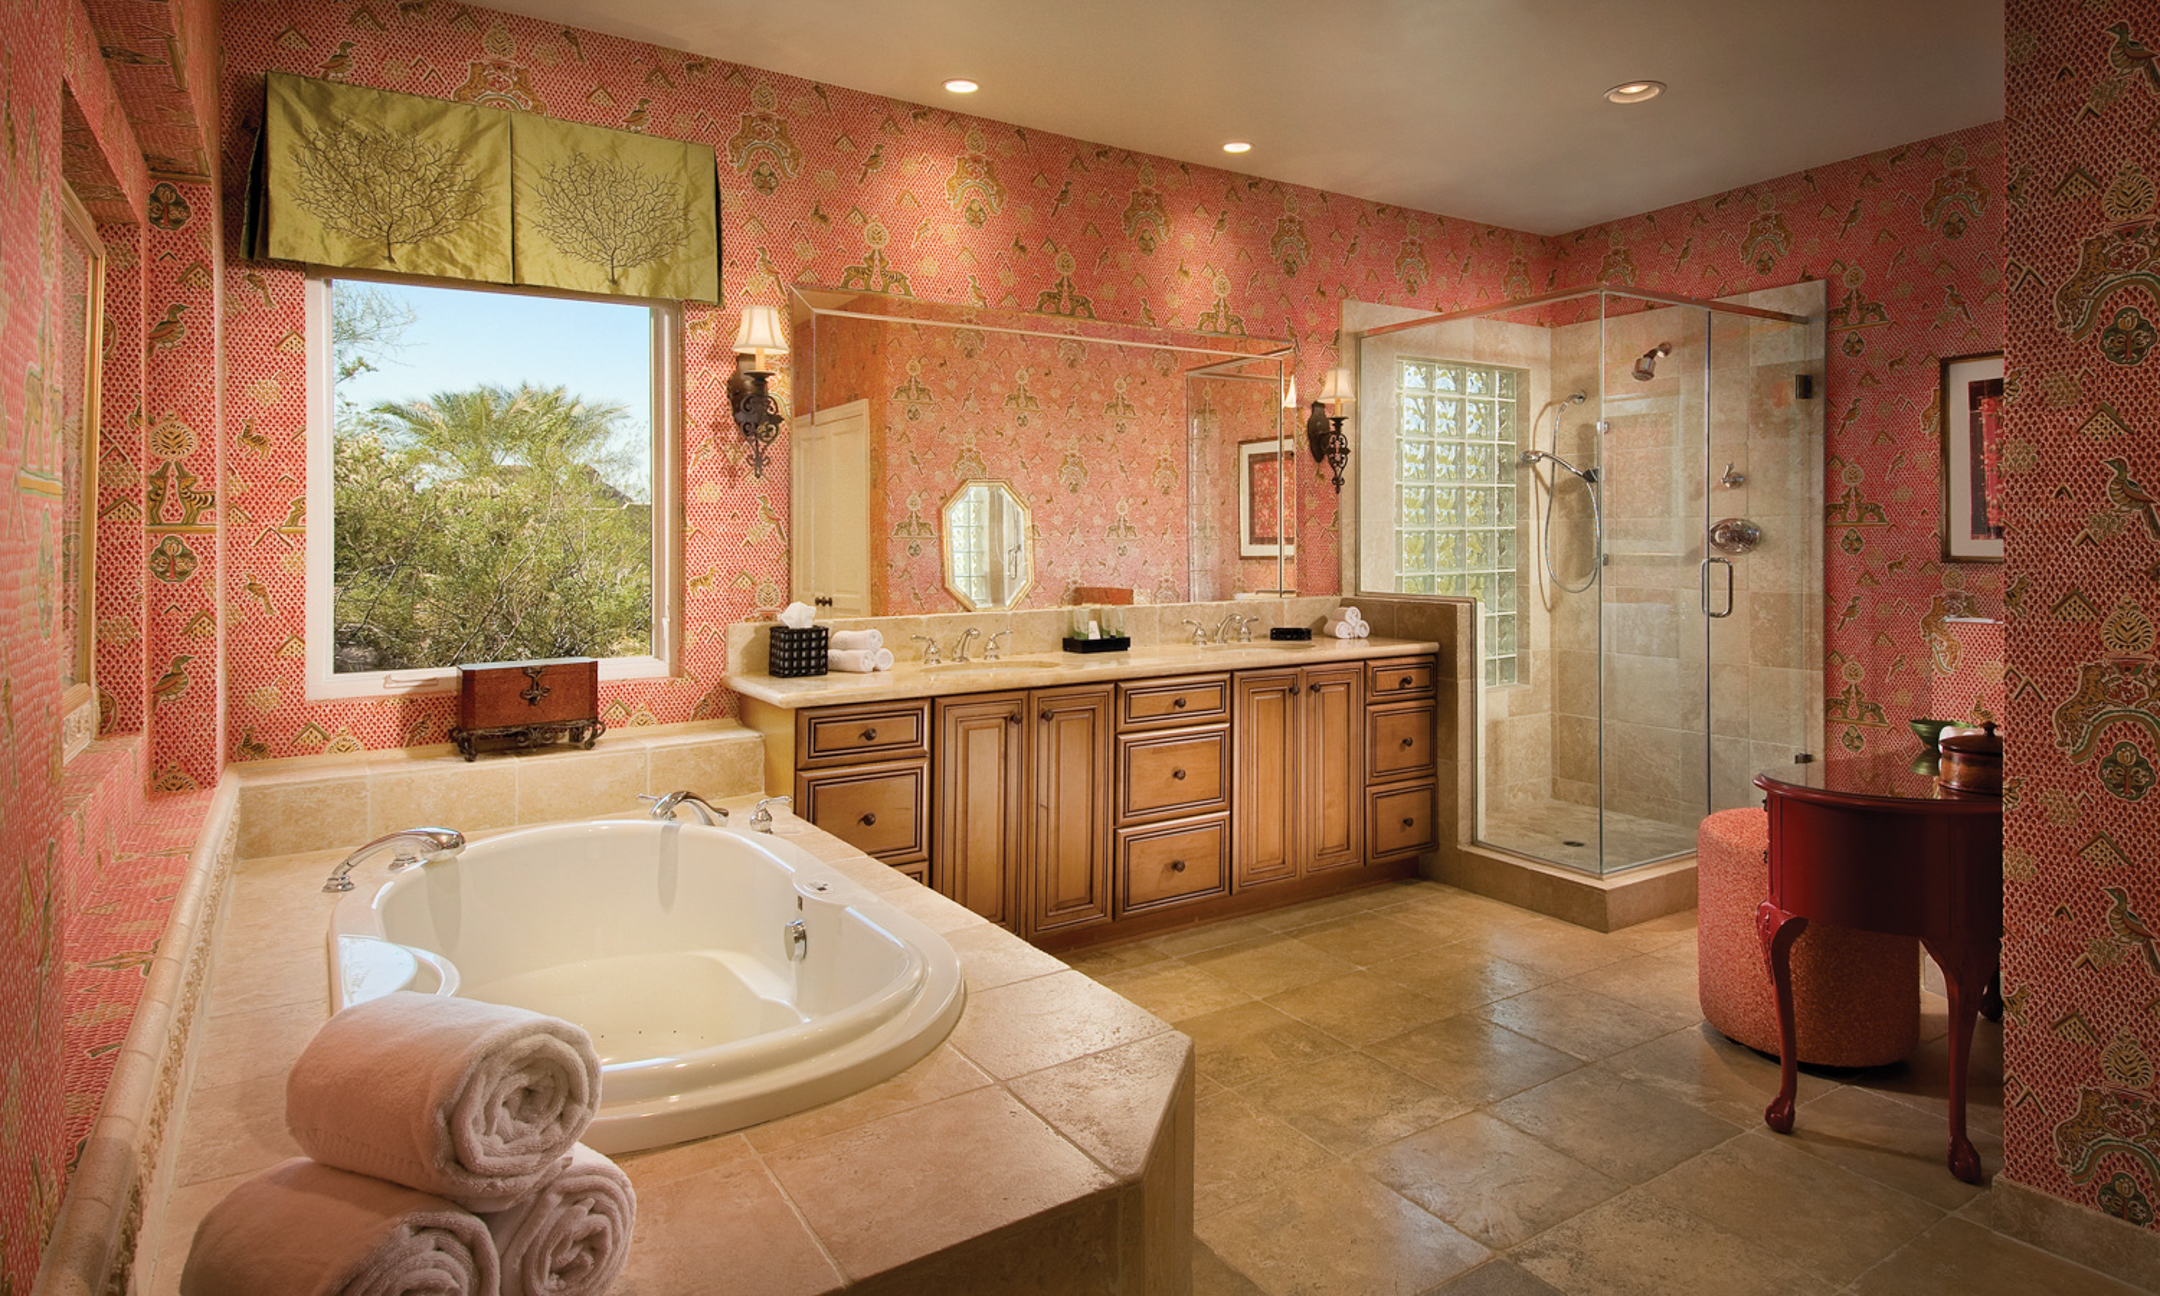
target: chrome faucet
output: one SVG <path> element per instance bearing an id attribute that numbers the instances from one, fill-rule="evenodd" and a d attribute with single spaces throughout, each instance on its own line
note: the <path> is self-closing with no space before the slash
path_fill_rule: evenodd
<path id="1" fill-rule="evenodd" d="M 348 875 L 357 864 L 387 850 L 395 850 L 390 870 L 401 871 L 416 864 L 422 865 L 457 856 L 466 844 L 463 835 L 455 830 L 437 827 L 417 827 L 387 834 L 355 850 L 333 869 L 322 889 L 330 893 L 350 892 L 356 887 Z"/>
<path id="2" fill-rule="evenodd" d="M 969 627 L 960 632 L 955 647 L 953 660 L 957 663 L 965 663 L 969 661 L 967 650 L 971 640 L 980 634 L 979 628 Z"/>
<path id="3" fill-rule="evenodd" d="M 1195 646 L 1205 646 L 1209 641 L 1207 629 L 1199 622 L 1189 619 L 1184 619 L 1183 624 L 1192 628 L 1191 644 Z"/>
<path id="4" fill-rule="evenodd" d="M 641 795 L 639 799 L 651 802 L 650 816 L 656 820 L 674 820 L 677 806 L 688 805 L 706 826 L 719 826 L 727 821 L 729 812 L 724 808 L 714 806 L 693 792 L 681 790 L 657 797 Z"/>
<path id="5" fill-rule="evenodd" d="M 933 636 L 923 635 L 913 635 L 911 639 L 924 645 L 921 651 L 921 662 L 926 665 L 935 665 L 940 663 L 940 655 L 938 646 Z"/>
<path id="6" fill-rule="evenodd" d="M 1251 642 L 1250 624 L 1258 617 L 1250 617 L 1229 611 L 1213 632 L 1216 643 L 1230 643 L 1232 632 L 1241 631 L 1238 636 L 1240 641 Z"/>
<path id="7" fill-rule="evenodd" d="M 983 661 L 995 661 L 1000 660 L 1000 640 L 1007 638 L 1011 633 L 1010 629 L 999 631 L 989 637 L 985 647 L 983 657 Z"/>
<path id="8" fill-rule="evenodd" d="M 758 801 L 749 819 L 748 826 L 751 831 L 769 834 L 773 832 L 773 815 L 769 807 L 778 806 L 792 806 L 792 798 L 784 795 L 764 798 Z"/>

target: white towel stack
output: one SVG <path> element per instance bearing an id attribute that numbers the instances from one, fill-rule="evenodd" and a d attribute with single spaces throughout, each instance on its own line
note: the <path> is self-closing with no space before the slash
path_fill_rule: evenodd
<path id="1" fill-rule="evenodd" d="M 609 1159 L 577 1142 L 595 1115 L 600 1064 L 585 1031 L 555 1018 L 477 1001 L 401 992 L 341 1011 L 320 1029 L 287 1077 L 287 1126 L 305 1155 L 241 1183 L 203 1218 L 182 1275 L 181 1296 L 268 1292 L 323 1296 L 399 1291 L 517 1296 L 600 1296 L 626 1261 L 636 1210 L 630 1181 Z"/>
<path id="2" fill-rule="evenodd" d="M 864 630 L 836 631 L 829 636 L 828 646 L 831 651 L 846 652 L 883 649 L 884 639 L 881 631 L 873 628 Z"/>
<path id="3" fill-rule="evenodd" d="M 1322 625 L 1322 635 L 1346 640 L 1369 637 L 1371 632 L 1369 624 L 1364 621 L 1360 609 L 1353 605 L 1346 605 L 1328 613 Z"/>
<path id="4" fill-rule="evenodd" d="M 848 650 L 830 650 L 827 655 L 828 670 L 855 673 L 866 673 L 892 670 L 896 658 L 890 649 L 877 647 Z"/>

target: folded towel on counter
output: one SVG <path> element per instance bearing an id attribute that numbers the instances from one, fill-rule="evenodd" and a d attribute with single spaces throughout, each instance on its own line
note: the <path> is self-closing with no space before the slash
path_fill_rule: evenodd
<path id="1" fill-rule="evenodd" d="M 1322 637 L 1330 637 L 1338 639 L 1357 639 L 1357 626 L 1351 623 L 1342 621 L 1330 621 L 1323 624 L 1319 632 Z"/>
<path id="2" fill-rule="evenodd" d="M 798 602 L 791 602 L 779 613 L 779 622 L 790 629 L 801 629 L 809 627 L 814 621 L 815 611 L 808 605 Z"/>
<path id="3" fill-rule="evenodd" d="M 862 649 L 851 651 L 830 651 L 827 656 L 828 670 L 855 673 L 866 673 L 891 670 L 895 661 L 893 651 L 880 647 L 873 649 Z"/>
<path id="4" fill-rule="evenodd" d="M 326 1166 L 305 1158 L 292 1158 L 241 1183 L 205 1215 L 197 1229 L 178 1284 L 182 1296 L 383 1296 L 398 1293 L 494 1295 L 500 1288 L 497 1248 L 484 1221 L 437 1196 Z"/>
<path id="5" fill-rule="evenodd" d="M 836 631 L 829 636 L 828 647 L 833 651 L 844 651 L 875 650 L 884 647 L 884 639 L 881 631 L 876 629 L 849 631 Z"/>
<path id="6" fill-rule="evenodd" d="M 477 1212 L 505 1209 L 549 1179 L 592 1121 L 599 1098 L 599 1062 L 586 1032 L 567 1022 L 521 1009 L 460 998 L 400 992 L 344 1009 L 322 1026 L 294 1064 L 286 1080 L 286 1125 L 304 1152 L 327 1165 L 436 1194 Z"/>
<path id="7" fill-rule="evenodd" d="M 1359 621 L 1355 627 L 1356 633 L 1355 637 L 1362 639 L 1370 637 L 1371 633 L 1371 628 L 1368 622 Z"/>
<path id="8" fill-rule="evenodd" d="M 1354 624 L 1360 624 L 1364 622 L 1361 611 L 1356 605 L 1344 605 L 1336 610 L 1334 614 Z"/>
<path id="9" fill-rule="evenodd" d="M 533 1194 L 512 1207 L 482 1217 L 500 1256 L 501 1296 L 599 1296 L 610 1288 L 627 1260 L 635 1221 L 635 1194 L 627 1175 L 604 1155 L 578 1143 L 558 1165 L 557 1174 Z"/>

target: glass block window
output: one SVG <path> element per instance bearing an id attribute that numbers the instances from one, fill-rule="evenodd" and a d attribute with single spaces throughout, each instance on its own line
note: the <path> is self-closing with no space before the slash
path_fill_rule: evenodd
<path id="1" fill-rule="evenodd" d="M 995 606 L 988 580 L 990 545 L 988 491 L 963 491 L 947 509 L 945 521 L 949 532 L 951 551 L 951 578 L 959 592 L 979 606 Z"/>
<path id="2" fill-rule="evenodd" d="M 1396 391 L 1399 421 L 1395 439 L 1395 589 L 1400 592 L 1474 597 L 1483 606 L 1484 678 L 1487 685 L 1521 683 L 1522 614 L 1518 605 L 1516 468 L 1520 405 L 1526 385 L 1526 373 L 1515 369 L 1402 356 L 1397 362 Z"/>

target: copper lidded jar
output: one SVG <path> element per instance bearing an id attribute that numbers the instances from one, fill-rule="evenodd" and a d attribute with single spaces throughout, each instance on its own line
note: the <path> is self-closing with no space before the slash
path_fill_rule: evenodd
<path id="1" fill-rule="evenodd" d="M 2003 743 L 1993 722 L 1988 722 L 1979 731 L 1959 734 L 1944 738 L 1940 743 L 1941 759 L 1938 781 L 1943 787 L 1963 792 L 2001 796 L 2003 784 Z"/>

